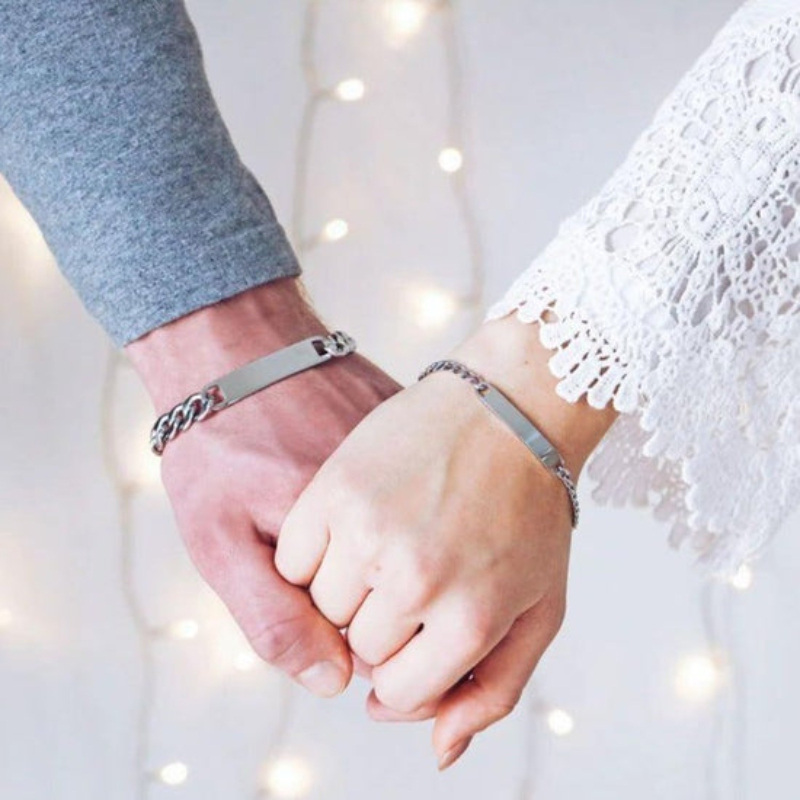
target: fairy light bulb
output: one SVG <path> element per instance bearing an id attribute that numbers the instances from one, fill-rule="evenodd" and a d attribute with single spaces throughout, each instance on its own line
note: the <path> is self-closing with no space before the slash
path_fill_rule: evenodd
<path id="1" fill-rule="evenodd" d="M 313 787 L 313 774 L 308 764 L 302 758 L 286 756 L 275 760 L 268 766 L 265 776 L 264 785 L 270 796 L 284 800 L 295 800 L 305 797 Z"/>
<path id="2" fill-rule="evenodd" d="M 366 88 L 364 82 L 358 78 L 349 78 L 343 80 L 337 84 L 334 90 L 335 97 L 344 102 L 355 102 L 361 100 L 364 96 Z"/>
<path id="3" fill-rule="evenodd" d="M 13 621 L 13 615 L 9 608 L 0 608 L 0 629 L 8 628 Z"/>
<path id="4" fill-rule="evenodd" d="M 183 640 L 190 640 L 196 638 L 199 632 L 199 623 L 193 619 L 182 619 L 174 622 L 169 625 L 167 631 L 169 636 L 176 639 Z"/>
<path id="5" fill-rule="evenodd" d="M 245 672 L 253 670 L 256 667 L 260 660 L 256 654 L 250 650 L 243 650 L 236 654 L 233 661 L 233 665 L 235 669 L 241 672 Z"/>
<path id="6" fill-rule="evenodd" d="M 336 242 L 346 237 L 349 232 L 349 224 L 343 219 L 338 218 L 328 221 L 323 227 L 321 237 L 324 242 Z"/>
<path id="7" fill-rule="evenodd" d="M 189 770 L 186 764 L 176 761 L 165 765 L 158 770 L 157 775 L 157 779 L 162 783 L 169 786 L 178 786 L 184 784 L 188 778 Z"/>
<path id="8" fill-rule="evenodd" d="M 138 448 L 136 462 L 134 466 L 134 480 L 137 486 L 142 489 L 154 489 L 161 487 L 161 473 L 160 469 L 161 459 L 154 457 L 150 450 L 145 448 Z"/>
<path id="9" fill-rule="evenodd" d="M 429 11 L 428 4 L 419 0 L 389 0 L 384 9 L 385 16 L 390 26 L 392 34 L 400 41 L 404 40 L 419 32 Z"/>
<path id="10" fill-rule="evenodd" d="M 677 695 L 683 699 L 696 702 L 704 702 L 712 698 L 718 689 L 722 678 L 721 670 L 717 662 L 712 656 L 703 654 L 685 656 L 678 664 L 675 675 L 675 690 Z"/>
<path id="11" fill-rule="evenodd" d="M 138 490 L 145 491 L 160 489 L 162 485 L 161 476 L 161 459 L 155 456 L 149 447 L 144 444 L 149 440 L 152 421 L 149 416 L 138 419 L 120 444 L 121 450 L 126 453 L 124 468 L 124 480 Z"/>
<path id="12" fill-rule="evenodd" d="M 414 319 L 419 327 L 426 329 L 443 327 L 454 315 L 458 306 L 458 301 L 452 294 L 436 287 L 421 287 L 413 291 L 411 300 L 413 307 Z"/>
<path id="13" fill-rule="evenodd" d="M 557 736 L 562 737 L 569 735 L 574 730 L 574 719 L 565 709 L 555 708 L 549 711 L 546 718 L 547 724 L 552 733 Z"/>
<path id="14" fill-rule="evenodd" d="M 742 564 L 731 578 L 730 581 L 731 585 L 738 590 L 743 591 L 747 590 L 753 584 L 753 572 L 751 568 L 748 564 Z"/>
<path id="15" fill-rule="evenodd" d="M 463 154 L 458 148 L 452 147 L 448 147 L 441 150 L 438 157 L 438 163 L 441 170 L 447 173 L 454 173 L 460 170 L 463 165 Z"/>

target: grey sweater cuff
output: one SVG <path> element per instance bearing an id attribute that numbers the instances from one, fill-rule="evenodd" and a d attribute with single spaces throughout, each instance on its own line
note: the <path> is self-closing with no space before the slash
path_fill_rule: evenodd
<path id="1" fill-rule="evenodd" d="M 208 86 L 196 33 L 180 0 L 23 0 L 0 5 L 0 169 L 38 223 L 63 272 L 87 309 L 119 347 L 182 315 L 273 279 L 300 274 L 299 265 L 266 195 L 239 158 Z"/>

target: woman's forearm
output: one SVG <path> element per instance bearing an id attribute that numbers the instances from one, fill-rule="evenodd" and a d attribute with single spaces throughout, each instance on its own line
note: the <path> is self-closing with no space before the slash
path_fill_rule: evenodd
<path id="1" fill-rule="evenodd" d="M 557 380 L 548 366 L 548 361 L 555 353 L 540 343 L 538 323 L 521 323 L 512 314 L 500 319 L 486 322 L 466 341 L 456 349 L 454 356 L 476 370 L 505 393 L 536 424 L 559 451 L 576 481 L 587 458 L 599 443 L 618 415 L 612 404 L 598 410 L 590 406 L 584 394 L 577 402 L 569 402 L 557 394 Z M 554 319 L 550 312 L 546 312 L 546 321 Z"/>

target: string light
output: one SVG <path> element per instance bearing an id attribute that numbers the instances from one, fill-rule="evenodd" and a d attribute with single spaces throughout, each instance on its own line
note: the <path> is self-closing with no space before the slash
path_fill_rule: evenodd
<path id="1" fill-rule="evenodd" d="M 411 289 L 410 297 L 413 308 L 413 316 L 418 326 L 424 329 L 442 327 L 451 320 L 458 308 L 458 299 L 450 293 L 436 287 L 415 287 Z"/>
<path id="2" fill-rule="evenodd" d="M 710 734 L 706 752 L 706 795 L 710 798 L 718 797 L 721 784 L 746 785 L 745 773 L 747 729 L 745 677 L 733 624 L 734 609 L 732 602 L 733 592 L 721 581 L 706 579 L 701 585 L 700 603 L 702 624 L 706 640 L 706 650 L 700 661 L 685 661 L 684 681 L 680 679 L 680 666 L 676 678 L 676 689 L 680 697 L 701 702 L 713 701 Z M 726 764 L 731 774 L 725 778 L 720 774 Z M 733 734 L 726 739 L 723 734 L 727 724 Z M 728 751 L 723 753 L 726 743 Z"/>
<path id="3" fill-rule="evenodd" d="M 447 173 L 454 173 L 459 171 L 463 165 L 463 154 L 458 148 L 452 147 L 448 147 L 441 150 L 438 157 L 438 163 L 441 170 Z"/>
<path id="4" fill-rule="evenodd" d="M 547 724 L 553 734 L 560 737 L 564 737 L 570 734 L 574 728 L 574 721 L 572 716 L 566 710 L 559 708 L 553 708 L 548 713 L 546 718 Z"/>
<path id="5" fill-rule="evenodd" d="M 135 440 L 130 442 L 127 460 L 132 480 L 137 490 L 160 490 L 162 485 L 161 480 L 161 459 L 155 458 L 148 447 L 142 445 L 149 440 L 150 427 L 153 421 L 149 418 L 144 420 L 138 425 L 132 426 L 132 430 L 135 435 Z"/>
<path id="6" fill-rule="evenodd" d="M 734 574 L 730 580 L 731 585 L 738 590 L 744 591 L 751 587 L 753 580 L 753 572 L 751 568 L 748 564 L 742 564 Z"/>
<path id="7" fill-rule="evenodd" d="M 148 792 L 149 777 L 146 767 L 148 761 L 151 721 L 155 697 L 155 685 L 156 671 L 153 641 L 157 634 L 150 626 L 135 588 L 133 561 L 134 541 L 133 504 L 142 487 L 141 483 L 130 480 L 127 471 L 127 457 L 120 455 L 118 438 L 114 437 L 117 387 L 123 371 L 129 365 L 126 357 L 109 342 L 108 353 L 101 400 L 101 438 L 105 469 L 112 483 L 116 497 L 121 538 L 120 557 L 120 571 L 123 594 L 131 622 L 136 632 L 140 664 L 141 684 L 135 726 L 135 741 L 133 757 L 136 777 L 135 789 L 137 800 L 145 800 Z"/>
<path id="8" fill-rule="evenodd" d="M 337 218 L 329 221 L 324 225 L 321 235 L 321 239 L 326 242 L 336 242 L 346 237 L 349 232 L 349 225 L 345 220 Z"/>
<path id="9" fill-rule="evenodd" d="M 429 12 L 428 4 L 419 0 L 389 0 L 384 7 L 384 14 L 390 26 L 393 41 L 399 44 L 419 32 Z"/>
<path id="10" fill-rule="evenodd" d="M 259 657 L 251 650 L 244 650 L 234 655 L 233 664 L 235 669 L 241 672 L 245 672 L 253 670 L 258 665 L 260 661 Z"/>
<path id="11" fill-rule="evenodd" d="M 171 623 L 167 628 L 167 634 L 172 638 L 182 640 L 190 640 L 196 638 L 200 629 L 199 623 L 193 619 L 182 619 Z"/>
<path id="12" fill-rule="evenodd" d="M 285 756 L 276 759 L 268 765 L 265 776 L 264 787 L 270 796 L 282 800 L 296 800 L 304 797 L 310 792 L 314 782 L 311 767 L 302 759 L 295 756 Z"/>
<path id="13" fill-rule="evenodd" d="M 344 102 L 353 102 L 360 101 L 364 97 L 366 89 L 364 82 L 359 78 L 348 78 L 338 83 L 334 89 L 334 93 L 337 98 Z"/>
<path id="14" fill-rule="evenodd" d="M 177 761 L 165 765 L 158 770 L 157 775 L 157 779 L 162 783 L 169 786 L 178 786 L 184 784 L 188 778 L 189 772 L 187 765 L 182 762 Z"/>
<path id="15" fill-rule="evenodd" d="M 721 683 L 722 673 L 716 659 L 707 654 L 694 654 L 684 657 L 678 664 L 675 675 L 675 691 L 680 698 L 696 702 L 704 702 L 710 700 L 717 692 Z"/>
<path id="16" fill-rule="evenodd" d="M 455 167 L 456 160 L 460 157 L 457 169 L 451 174 L 450 186 L 466 239 L 470 273 L 468 290 L 459 299 L 460 308 L 471 313 L 473 324 L 479 324 L 482 320 L 485 303 L 485 269 L 482 236 L 470 193 L 467 188 L 466 173 L 462 151 L 451 146 L 440 153 L 440 158 L 448 150 L 455 151 L 445 157 L 445 163 Z M 451 0 L 438 0 L 436 7 L 439 12 L 439 28 L 445 61 L 448 99 L 446 141 L 465 147 L 468 143 L 466 104 L 466 98 L 457 26 L 456 4 Z"/>

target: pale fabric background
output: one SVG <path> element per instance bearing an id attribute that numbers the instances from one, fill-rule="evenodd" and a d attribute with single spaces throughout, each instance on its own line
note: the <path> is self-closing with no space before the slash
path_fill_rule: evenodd
<path id="1" fill-rule="evenodd" d="M 738 671 L 737 692 L 722 690 L 708 702 L 691 702 L 676 696 L 673 676 L 682 656 L 706 651 L 700 584 L 685 555 L 667 549 L 664 529 L 641 510 L 597 508 L 588 478 L 580 489 L 584 514 L 574 542 L 567 622 L 537 671 L 530 693 L 513 716 L 477 738 L 462 764 L 437 775 L 429 743 L 430 725 L 378 726 L 362 712 L 367 686 L 359 680 L 339 699 L 324 702 L 296 690 L 281 753 L 304 758 L 316 782 L 307 796 L 327 800 L 520 798 L 524 766 L 532 763 L 532 797 L 564 800 L 788 797 L 800 700 L 795 680 L 800 664 L 797 514 L 780 534 L 747 592 L 717 588 L 713 620 Z M 0 480 L 0 795 L 4 798 L 135 798 L 135 722 L 141 687 L 141 663 L 121 581 L 121 540 L 115 493 L 102 463 L 101 390 L 108 343 L 57 271 L 26 214 L 5 189 L 0 198 L 0 342 L 2 357 Z M 572 0 L 561 3 L 465 0 L 456 7 L 469 101 L 468 182 L 486 247 L 491 301 L 553 235 L 557 222 L 598 189 L 667 92 L 737 5 L 733 0 Z M 368 85 L 363 103 L 326 105 L 319 116 L 310 168 L 309 234 L 333 216 L 348 219 L 352 231 L 345 240 L 316 250 L 305 259 L 306 279 L 329 322 L 355 333 L 366 351 L 404 381 L 465 332 L 458 313 L 443 329 L 419 328 L 412 294 L 424 283 L 459 292 L 467 282 L 465 238 L 436 155 L 445 144 L 446 83 L 436 18 L 400 48 L 388 41 L 379 1 L 328 0 L 318 55 L 326 83 L 357 75 Z M 153 640 L 157 684 L 146 769 L 181 760 L 190 768 L 182 787 L 150 786 L 149 798 L 250 798 L 256 794 L 287 686 L 271 669 L 236 670 L 243 643 L 182 552 L 166 499 L 153 485 L 134 504 L 134 590 L 155 627 L 186 617 L 199 620 L 199 633 L 193 641 Z M 246 163 L 256 172 L 286 224 L 291 210 L 294 150 L 304 93 L 298 53 L 304 2 L 190 0 L 216 96 Z M 131 376 L 115 397 L 117 441 L 129 455 L 131 476 L 153 474 L 145 442 L 152 410 Z M 576 722 L 573 734 L 559 739 L 527 708 L 533 695 L 568 710 Z"/>

